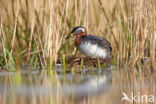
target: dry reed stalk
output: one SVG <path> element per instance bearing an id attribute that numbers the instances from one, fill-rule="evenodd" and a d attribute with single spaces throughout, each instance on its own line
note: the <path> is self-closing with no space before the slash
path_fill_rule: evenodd
<path id="1" fill-rule="evenodd" d="M 17 28 L 17 24 L 19 13 L 19 0 L 17 2 L 17 8 L 15 18 L 14 27 L 13 36 L 11 44 L 11 55 L 12 57 L 12 54 L 15 42 L 16 34 Z M 9 57 L 8 65 L 10 65 L 10 59 L 11 57 Z"/>
<path id="2" fill-rule="evenodd" d="M 35 15 L 36 5 L 36 0 L 33 0 L 33 5 L 32 9 L 33 13 L 32 16 L 33 14 L 32 19 L 31 23 L 32 21 L 31 26 L 31 32 L 29 42 L 28 55 L 28 61 L 30 58 L 30 53 L 32 46 L 32 41 L 34 34 L 34 28 L 36 20 L 35 17 L 36 19 Z"/>
<path id="3" fill-rule="evenodd" d="M 56 62 L 57 61 L 58 55 L 57 55 L 62 42 L 64 30 L 65 29 L 65 25 L 63 23 L 62 25 L 62 20 L 64 17 L 66 22 L 67 15 L 67 10 L 66 12 L 64 11 L 69 9 L 68 8 L 68 0 L 66 2 L 62 7 L 61 5 L 59 9 L 59 5 L 55 7 L 55 4 L 57 4 L 57 0 L 56 2 L 52 0 L 50 1 L 49 1 L 50 17 L 49 25 L 47 29 L 47 34 L 45 35 L 46 39 L 45 37 L 46 41 L 45 39 L 44 51 L 43 53 L 45 58 L 48 58 L 49 56 L 50 62 L 50 67 L 52 64 L 52 62 Z M 61 12 L 62 16 L 58 16 L 60 15 L 54 11 L 55 9 L 59 10 L 63 10 Z"/>
<path id="4" fill-rule="evenodd" d="M 14 42 L 15 43 L 20 44 L 19 46 L 22 54 L 21 55 L 22 59 L 28 62 L 28 58 L 34 61 L 33 57 L 38 57 L 46 63 L 48 63 L 48 57 L 51 62 L 56 62 L 57 58 L 62 54 L 66 54 L 74 53 L 73 41 L 68 42 L 64 40 L 64 36 L 70 31 L 73 26 L 82 25 L 86 27 L 89 33 L 105 37 L 109 40 L 112 45 L 113 49 L 113 54 L 117 60 L 118 65 L 121 64 L 134 65 L 141 59 L 146 57 L 154 62 L 156 57 L 155 48 L 155 35 L 150 34 L 154 34 L 155 28 L 155 5 L 155 1 L 153 0 L 144 1 L 140 0 L 134 1 L 128 0 L 120 0 L 115 2 L 108 0 L 103 1 L 101 0 L 88 0 L 84 1 L 82 0 L 76 1 L 68 0 L 62 1 L 64 0 L 45 0 L 47 1 L 42 0 L 36 1 L 32 0 L 28 1 L 28 0 L 23 1 L 21 0 L 14 1 L 7 3 L 11 6 L 5 5 L 7 4 L 4 0 L 0 0 L 0 5 L 2 9 L 1 16 L 3 25 L 3 29 L 5 36 L 9 40 L 7 44 L 12 44 L 8 48 L 12 50 L 13 56 L 18 53 L 11 48 L 15 46 Z M 14 10 L 18 2 L 20 3 L 19 7 L 19 15 L 17 19 L 15 19 L 17 10 Z M 18 35 L 16 37 L 15 31 Z M 28 55 L 28 57 L 25 56 Z"/>

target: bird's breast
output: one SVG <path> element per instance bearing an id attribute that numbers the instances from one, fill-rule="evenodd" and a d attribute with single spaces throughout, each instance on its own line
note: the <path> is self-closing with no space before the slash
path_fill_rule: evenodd
<path id="1" fill-rule="evenodd" d="M 92 57 L 93 58 L 101 58 L 105 59 L 107 56 L 107 52 L 105 48 L 101 48 L 101 47 L 97 45 L 99 44 L 94 44 L 90 42 L 82 42 L 79 47 L 79 50 L 83 55 Z"/>

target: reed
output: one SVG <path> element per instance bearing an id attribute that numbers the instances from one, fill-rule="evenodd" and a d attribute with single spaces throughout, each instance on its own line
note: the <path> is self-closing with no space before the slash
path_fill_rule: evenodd
<path id="1" fill-rule="evenodd" d="M 155 65 L 156 55 L 156 7 L 156 0 L 145 0 L 147 1 L 139 0 L 116 0 L 118 1 L 110 0 L 74 0 L 76 1 L 70 0 L 9 0 L 11 1 L 0 0 L 0 42 L 1 40 L 0 49 L 0 61 L 4 60 L 7 66 L 7 70 L 10 66 L 15 66 L 15 69 L 23 64 L 37 65 L 34 63 L 39 63 L 42 68 L 43 64 L 53 66 L 57 61 L 60 56 L 65 55 L 73 55 L 75 52 L 73 41 L 66 41 L 64 38 L 74 26 L 81 25 L 85 26 L 89 33 L 105 37 L 109 40 L 113 48 L 114 62 L 115 65 L 122 65 L 139 66 L 139 64 L 148 64 L 153 70 Z"/>

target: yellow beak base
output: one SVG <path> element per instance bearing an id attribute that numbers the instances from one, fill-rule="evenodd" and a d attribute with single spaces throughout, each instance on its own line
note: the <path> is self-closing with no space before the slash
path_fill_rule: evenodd
<path id="1" fill-rule="evenodd" d="M 71 37 L 75 36 L 73 35 L 75 34 L 71 33 Z"/>

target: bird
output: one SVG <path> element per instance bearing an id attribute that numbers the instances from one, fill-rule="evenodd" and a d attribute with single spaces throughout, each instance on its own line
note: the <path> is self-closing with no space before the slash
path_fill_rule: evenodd
<path id="1" fill-rule="evenodd" d="M 65 39 L 67 39 L 71 37 L 75 37 L 75 46 L 78 48 L 79 52 L 85 56 L 87 56 L 93 58 L 106 59 L 110 59 L 112 56 L 112 47 L 111 45 L 105 38 L 93 35 L 88 34 L 86 28 L 82 26 L 77 26 L 73 28 L 71 32 L 67 35 Z"/>

